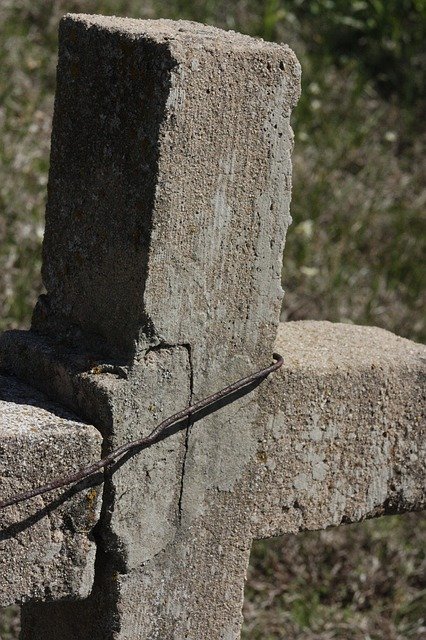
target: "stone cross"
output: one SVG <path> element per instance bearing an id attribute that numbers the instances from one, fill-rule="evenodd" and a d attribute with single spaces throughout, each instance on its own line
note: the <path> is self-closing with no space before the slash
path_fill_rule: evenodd
<path id="1" fill-rule="evenodd" d="M 37 302 L 30 332 L 7 332 L 0 341 L 0 366 L 5 375 L 3 403 L 13 418 L 0 427 L 11 432 L 7 466 L 0 467 L 5 493 L 24 480 L 31 483 L 98 457 L 100 436 L 103 453 L 149 432 L 161 419 L 229 383 L 269 364 L 274 350 L 281 352 L 286 362 L 278 374 L 196 422 L 186 421 L 165 439 L 105 473 L 99 522 L 100 484 L 40 498 L 3 515 L 0 555 L 8 567 L 19 566 L 20 580 L 0 578 L 1 602 L 22 601 L 22 638 L 50 640 L 239 639 L 245 575 L 253 539 L 359 521 L 367 517 L 424 508 L 424 435 L 421 408 L 425 348 L 378 329 L 317 322 L 280 323 L 282 254 L 290 213 L 292 131 L 288 120 L 299 96 L 300 68 L 290 48 L 190 22 L 146 21 L 71 14 L 62 19 L 42 271 L 47 293 Z M 24 475 L 15 454 L 20 423 L 31 423 L 39 439 L 40 461 L 37 471 Z M 43 557 L 31 557 L 31 530 L 39 522 L 45 527 L 46 572 L 41 571 Z M 37 431 L 39 411 L 64 441 L 61 460 L 58 443 Z M 11 411 L 12 387 L 27 399 Z M 10 557 L 14 544 L 24 549 L 16 561 Z M 21 454 L 31 468 L 28 444 Z M 31 417 L 22 410 L 32 403 Z"/>

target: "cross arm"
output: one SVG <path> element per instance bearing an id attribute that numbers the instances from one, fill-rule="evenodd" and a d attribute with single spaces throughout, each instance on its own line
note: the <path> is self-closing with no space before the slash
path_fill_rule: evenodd
<path id="1" fill-rule="evenodd" d="M 53 492 L 0 510 L 0 606 L 31 600 L 73 599 L 86 597 L 91 590 L 94 573 L 95 545 L 91 533 L 99 517 L 100 505 L 100 489 L 99 485 L 83 488 L 78 486 Z M 101 437 L 97 430 L 54 403 L 50 402 L 39 392 L 10 376 L 0 376 L 0 499 L 5 499 L 24 490 L 48 481 L 68 470 L 77 469 L 84 461 L 91 462 L 100 457 Z"/>
<path id="2" fill-rule="evenodd" d="M 377 328 L 309 321 L 280 324 L 275 348 L 285 355 L 285 366 L 271 379 L 269 400 L 274 404 L 274 413 L 267 427 L 254 482 L 267 490 L 258 492 L 254 512 L 254 537 L 268 537 L 289 531 L 324 528 L 328 526 L 361 521 L 368 517 L 421 509 L 426 507 L 425 426 L 425 398 L 426 347 Z"/>

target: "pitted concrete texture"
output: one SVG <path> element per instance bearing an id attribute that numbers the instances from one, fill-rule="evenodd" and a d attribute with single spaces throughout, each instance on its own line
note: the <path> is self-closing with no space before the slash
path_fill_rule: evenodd
<path id="1" fill-rule="evenodd" d="M 270 396 L 274 405 L 274 414 L 266 426 L 263 462 L 258 468 L 259 474 L 253 481 L 276 487 L 276 494 L 263 492 L 253 513 L 253 537 L 267 537 L 291 530 L 323 528 L 378 515 L 424 509 L 426 504 L 426 347 L 396 336 L 380 328 L 307 321 L 281 324 L 275 346 L 286 358 L 285 366 L 270 382 Z"/>
<path id="2" fill-rule="evenodd" d="M 188 22 L 141 22 L 70 14 L 60 24 L 60 43 L 42 272 L 48 295 L 40 299 L 33 317 L 33 331 L 6 334 L 0 345 L 0 367 L 32 383 L 101 428 L 107 450 L 147 433 L 158 420 L 270 361 L 282 300 L 281 275 L 283 247 L 290 214 L 292 132 L 288 121 L 300 91 L 300 67 L 290 48 Z M 80 605 L 25 606 L 22 637 L 37 637 L 39 619 L 50 625 L 40 636 L 111 638 L 120 631 L 126 604 L 118 596 L 119 574 L 136 570 L 161 555 L 174 541 L 183 521 L 187 524 L 205 510 L 204 495 L 215 478 L 223 476 L 223 487 L 232 493 L 253 453 L 252 431 L 259 418 L 256 389 L 250 401 L 226 407 L 203 420 L 203 436 L 197 441 L 200 457 L 192 448 L 188 487 L 196 480 L 201 486 L 183 501 L 183 480 L 187 473 L 188 425 L 157 446 L 132 458 L 106 480 L 95 586 L 91 597 Z M 237 443 L 232 439 L 232 426 L 246 436 Z"/>
<path id="3" fill-rule="evenodd" d="M 227 487 L 224 466 L 220 478 L 216 468 L 218 463 L 213 449 L 205 450 L 205 456 L 210 455 L 210 485 L 204 495 L 202 512 L 195 519 L 184 521 L 173 545 L 139 570 L 120 577 L 122 631 L 119 637 L 127 640 L 171 638 L 233 640 L 239 638 L 244 581 L 252 539 L 360 521 L 369 517 L 426 508 L 426 436 L 425 401 L 426 347 L 395 336 L 381 329 L 319 322 L 294 322 L 280 325 L 275 347 L 285 358 L 285 366 L 263 384 L 257 412 L 265 417 L 252 432 L 254 449 L 239 479 L 235 481 L 231 472 L 232 489 Z M 201 423 L 191 430 L 186 470 L 183 480 L 182 514 L 193 511 L 186 503 L 206 484 L 191 476 L 191 450 L 196 432 L 201 439 L 204 427 Z M 237 427 L 233 432 L 234 450 L 248 447 Z M 228 438 L 226 422 L 216 436 L 218 442 Z"/>
<path id="4" fill-rule="evenodd" d="M 93 361 L 62 349 L 56 342 L 30 332 L 12 331 L 3 334 L 0 340 L 0 370 L 14 372 L 17 376 L 43 388 L 50 397 L 55 397 L 101 429 L 106 447 L 114 448 L 147 435 L 162 420 L 189 404 L 191 392 L 191 369 L 188 349 L 182 346 L 158 348 L 151 350 L 130 368 L 116 369 L 97 364 L 93 367 Z M 186 452 L 186 421 L 178 432 L 170 433 L 166 439 L 130 458 L 111 475 L 107 473 L 104 497 L 105 514 L 102 532 L 103 545 L 110 551 L 117 552 L 128 566 L 135 566 L 152 557 L 172 539 L 179 519 L 182 469 Z"/>
<path id="5" fill-rule="evenodd" d="M 99 517 L 100 507 L 100 487 L 82 489 L 73 495 L 65 488 L 32 499 L 0 511 L 0 606 L 31 600 L 47 600 L 63 598 L 85 598 L 92 588 L 94 572 L 95 548 L 91 532 Z M 56 477 L 73 471 L 99 458 L 101 453 L 101 436 L 95 428 L 82 422 L 69 412 L 49 401 L 40 393 L 9 376 L 0 376 L 0 496 L 5 498 L 43 484 Z"/>
<path id="6" fill-rule="evenodd" d="M 236 419 L 232 426 L 226 419 L 216 433 L 216 447 L 207 439 L 204 455 L 208 460 L 208 480 L 194 477 L 192 449 L 198 437 L 198 455 L 205 428 L 204 421 L 191 427 L 185 467 L 182 480 L 181 521 L 174 538 L 161 552 L 138 568 L 112 576 L 116 590 L 114 596 L 119 616 L 113 635 L 99 635 L 93 611 L 106 610 L 111 603 L 100 589 L 95 589 L 87 604 L 50 605 L 42 610 L 29 605 L 24 612 L 31 632 L 25 638 L 43 637 L 47 640 L 58 638 L 48 619 L 55 617 L 59 620 L 85 619 L 83 627 L 94 638 L 108 637 L 123 640 L 198 640 L 205 637 L 214 640 L 236 640 L 240 635 L 244 583 L 252 539 L 360 521 L 369 517 L 421 509 L 426 506 L 425 483 L 425 368 L 426 348 L 380 329 L 318 322 L 294 322 L 280 325 L 275 347 L 285 358 L 285 366 L 262 384 L 260 397 L 249 395 L 235 402 L 233 415 L 254 413 L 260 418 L 251 431 L 252 450 L 238 478 L 225 464 L 218 468 L 216 451 L 233 437 L 232 451 L 247 450 L 246 434 L 241 434 Z M 61 635 L 61 640 L 86 637 L 73 626 L 73 635 Z M 195 516 L 191 503 L 194 497 L 201 508 Z"/>
<path id="7" fill-rule="evenodd" d="M 62 20 L 42 275 L 48 294 L 40 299 L 34 314 L 32 332 L 10 332 L 0 340 L 0 367 L 27 380 L 101 428 L 106 450 L 144 435 L 164 417 L 270 362 L 279 322 L 282 254 L 289 217 L 292 135 L 288 119 L 299 94 L 300 68 L 289 48 L 187 22 L 143 21 L 70 14 Z M 234 640 L 239 637 L 244 579 L 253 538 L 355 521 L 381 514 L 424 507 L 424 446 L 421 377 L 424 373 L 424 348 L 378 330 L 319 323 L 296 323 L 280 327 L 277 345 L 288 362 L 281 371 L 253 390 L 177 432 L 127 461 L 106 478 L 94 587 L 86 601 L 24 605 L 22 639 L 67 640 Z"/>
<path id="8" fill-rule="evenodd" d="M 160 418 L 268 362 L 279 319 L 282 295 L 281 268 L 285 233 L 289 222 L 292 134 L 288 119 L 300 91 L 300 68 L 290 48 L 188 22 L 138 21 L 71 14 L 62 19 L 42 273 L 47 291 L 35 310 L 33 327 L 39 334 L 10 334 L 1 340 L 1 367 L 30 381 L 102 428 L 108 448 L 140 436 Z M 187 449 L 184 431 L 173 439 L 173 455 L 163 455 L 163 449 L 132 460 L 111 477 L 103 540 L 128 569 L 154 556 L 165 541 L 173 538 L 181 513 L 181 480 Z M 229 439 L 216 443 L 216 433 L 223 423 L 234 423 L 248 436 L 256 414 L 229 407 L 205 420 L 205 443 L 226 466 L 224 481 L 230 488 L 251 456 L 252 438 L 230 458 Z M 122 377 L 110 372 L 93 376 L 89 356 L 85 365 L 73 366 L 73 347 L 86 345 L 86 357 L 98 347 L 122 366 Z M 192 472 L 203 482 L 209 483 L 209 453 L 198 458 Z M 203 507 L 194 500 L 194 514 Z M 166 477 L 170 487 L 162 491 Z"/>
<path id="9" fill-rule="evenodd" d="M 57 336 L 76 327 L 88 336 L 97 335 L 121 356 L 143 351 L 156 344 L 191 345 L 195 372 L 206 371 L 206 351 L 221 368 L 232 366 L 232 358 L 260 361 L 266 356 L 265 343 L 271 344 L 275 336 L 282 296 L 281 268 L 284 239 L 289 220 L 292 134 L 288 119 L 300 92 L 300 67 L 290 48 L 190 22 L 144 21 L 71 14 L 60 22 L 60 43 L 42 273 L 48 296 L 39 302 L 33 321 L 37 329 Z"/>

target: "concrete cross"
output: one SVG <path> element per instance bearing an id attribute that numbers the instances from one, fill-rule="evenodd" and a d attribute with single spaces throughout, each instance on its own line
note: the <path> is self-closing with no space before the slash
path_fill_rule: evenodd
<path id="1" fill-rule="evenodd" d="M 45 575 L 26 576 L 12 592 L 15 599 L 29 600 L 22 610 L 22 639 L 65 640 L 200 640 L 235 640 L 240 634 L 244 581 L 253 539 L 359 521 L 372 516 L 425 507 L 421 378 L 426 349 L 379 329 L 317 322 L 279 323 L 281 300 L 281 260 L 289 217 L 292 135 L 289 118 L 299 96 L 300 68 L 290 48 L 189 22 L 144 21 L 71 14 L 62 19 L 43 258 L 43 279 L 48 293 L 36 305 L 31 331 L 4 333 L 0 346 L 0 367 L 74 412 L 64 460 L 43 458 L 31 481 L 66 466 L 95 459 L 99 446 L 92 424 L 102 436 L 104 453 L 147 432 L 170 413 L 269 363 L 274 349 L 283 354 L 286 366 L 260 386 L 194 424 L 188 423 L 153 447 L 133 457 L 104 477 L 101 518 L 95 529 L 96 552 L 93 587 L 88 596 L 93 557 L 88 524 L 96 517 L 97 491 L 87 487 L 70 498 L 54 493 L 60 513 L 54 521 L 47 497 L 20 507 L 20 519 L 28 509 L 50 519 L 52 561 Z M 2 557 L 29 531 L 11 531 L 8 513 L 8 533 L 1 544 Z M 62 525 L 64 540 L 61 559 L 53 546 Z M 21 478 L 18 461 L 11 474 Z M 17 384 L 5 376 L 5 388 Z"/>

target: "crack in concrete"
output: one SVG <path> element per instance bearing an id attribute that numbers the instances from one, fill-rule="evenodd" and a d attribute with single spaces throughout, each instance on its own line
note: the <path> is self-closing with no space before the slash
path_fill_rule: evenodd
<path id="1" fill-rule="evenodd" d="M 100 575 L 105 574 L 112 565 L 116 575 L 124 576 L 129 574 L 125 550 L 122 545 L 119 537 L 111 527 L 111 518 L 115 503 L 117 499 L 115 486 L 111 476 L 107 473 L 104 479 L 101 514 L 100 519 L 93 529 L 92 534 L 96 544 L 96 553 L 94 585 L 102 582 Z M 169 344 L 165 342 L 161 342 L 145 350 L 143 357 L 145 359 L 151 351 L 159 351 L 163 349 L 169 349 L 184 348 L 188 354 L 189 376 L 189 399 L 188 404 L 192 404 L 194 392 L 194 372 L 191 345 L 187 343 L 181 344 Z M 185 429 L 184 453 L 180 473 L 180 486 L 177 509 L 177 516 L 176 529 L 181 525 L 182 511 L 183 488 L 189 441 L 190 429 L 192 425 L 192 418 L 189 416 Z M 104 434 L 102 449 L 104 454 L 111 449 L 112 444 L 109 439 L 115 428 L 111 427 L 107 436 Z M 149 559 L 150 562 L 165 551 L 171 541 Z M 111 602 L 112 616 L 119 618 L 117 606 Z M 104 372 L 111 374 L 117 373 L 109 369 Z"/>
<path id="2" fill-rule="evenodd" d="M 180 490 L 178 504 L 178 523 L 181 524 L 182 516 L 182 504 L 184 484 L 185 469 L 186 465 L 189 443 L 189 437 L 192 424 L 192 419 L 191 415 L 188 419 L 185 431 L 185 446 L 180 479 Z M 193 404 L 194 386 L 194 371 L 193 366 L 191 345 L 188 343 L 181 345 L 187 350 L 190 373 L 189 381 L 190 391 L 189 404 Z"/>

